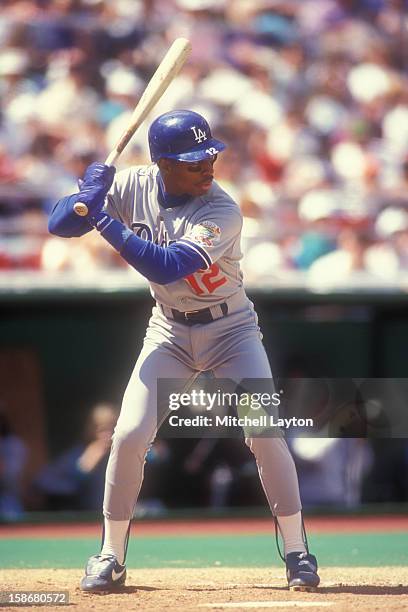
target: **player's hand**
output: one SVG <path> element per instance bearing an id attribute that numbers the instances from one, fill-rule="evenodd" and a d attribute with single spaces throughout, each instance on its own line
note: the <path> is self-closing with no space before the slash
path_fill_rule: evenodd
<path id="1" fill-rule="evenodd" d="M 82 202 L 88 206 L 88 217 L 92 217 L 103 208 L 105 198 L 113 182 L 115 172 L 115 168 L 98 162 L 93 162 L 87 169 L 85 173 L 84 178 L 81 184 L 78 201 Z"/>

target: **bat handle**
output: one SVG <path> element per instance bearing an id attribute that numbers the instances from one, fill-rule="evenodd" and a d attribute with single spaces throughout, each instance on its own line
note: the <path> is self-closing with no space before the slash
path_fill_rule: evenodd
<path id="1" fill-rule="evenodd" d="M 86 204 L 81 202 L 76 202 L 73 208 L 75 213 L 79 216 L 85 217 L 88 213 L 88 208 Z M 116 149 L 110 153 L 105 162 L 105 165 L 109 166 L 113 166 L 116 162 L 120 154 Z"/>
<path id="2" fill-rule="evenodd" d="M 81 217 L 87 216 L 88 212 L 88 208 L 86 204 L 81 202 L 76 202 L 73 207 L 74 211 L 78 216 L 83 216 Z"/>

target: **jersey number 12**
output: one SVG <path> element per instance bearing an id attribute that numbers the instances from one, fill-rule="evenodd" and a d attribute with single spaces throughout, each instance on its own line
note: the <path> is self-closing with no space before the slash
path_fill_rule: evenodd
<path id="1" fill-rule="evenodd" d="M 227 282 L 227 278 L 220 275 L 220 267 L 214 262 L 209 269 L 203 270 L 199 270 L 195 273 L 188 276 L 185 279 L 191 287 L 196 295 L 201 295 L 207 292 L 212 293 L 219 287 Z"/>

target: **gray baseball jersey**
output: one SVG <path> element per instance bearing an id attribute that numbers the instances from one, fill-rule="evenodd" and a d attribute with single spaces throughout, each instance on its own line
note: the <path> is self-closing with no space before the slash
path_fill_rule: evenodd
<path id="1" fill-rule="evenodd" d="M 155 164 L 147 166 L 135 166 L 118 173 L 107 198 L 106 211 L 132 229 L 139 237 L 153 242 L 161 246 L 167 246 L 177 240 L 201 255 L 203 265 L 199 271 L 185 278 L 163 285 L 150 282 L 151 292 L 156 301 L 169 307 L 181 310 L 194 310 L 217 304 L 242 291 L 242 275 L 239 262 L 242 257 L 240 246 L 240 235 L 242 224 L 242 216 L 238 206 L 224 190 L 214 181 L 206 195 L 190 199 L 187 203 L 170 208 L 162 207 L 159 202 L 158 168 Z"/>

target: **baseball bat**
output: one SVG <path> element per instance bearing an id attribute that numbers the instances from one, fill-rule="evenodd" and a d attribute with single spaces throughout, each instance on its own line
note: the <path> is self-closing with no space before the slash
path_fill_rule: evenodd
<path id="1" fill-rule="evenodd" d="M 149 113 L 161 97 L 184 64 L 191 50 L 191 44 L 189 40 L 185 38 L 177 38 L 173 43 L 150 80 L 144 92 L 136 106 L 130 119 L 128 127 L 121 136 L 114 149 L 111 151 L 106 159 L 105 164 L 109 166 L 113 166 L 129 142 L 136 131 Z M 80 216 L 86 216 L 88 213 L 87 205 L 78 201 L 74 206 L 74 212 Z"/>

